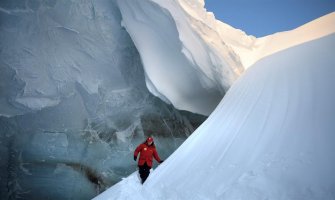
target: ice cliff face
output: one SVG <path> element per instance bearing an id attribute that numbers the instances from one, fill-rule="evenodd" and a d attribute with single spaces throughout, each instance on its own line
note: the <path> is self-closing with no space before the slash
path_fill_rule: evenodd
<path id="1" fill-rule="evenodd" d="M 151 94 L 146 87 L 144 71 L 139 53 L 128 33 L 121 25 L 121 15 L 117 4 L 113 1 L 104 0 L 94 1 L 85 0 L 81 1 L 10 1 L 0 1 L 0 173 L 0 196 L 6 199 L 88 199 L 104 188 L 111 185 L 135 169 L 136 163 L 132 161 L 132 153 L 134 146 L 141 142 L 146 135 L 154 135 L 162 157 L 166 157 L 183 142 L 206 117 L 177 110 Z"/>
<path id="2" fill-rule="evenodd" d="M 60 104 L 65 97 L 74 96 L 75 87 L 80 87 L 90 95 L 109 90 L 123 92 L 120 90 L 130 89 L 131 83 L 140 82 L 137 73 L 133 72 L 126 77 L 125 74 L 140 68 L 139 56 L 124 29 L 119 25 L 120 19 L 119 12 L 112 3 L 99 1 L 95 4 L 89 1 L 74 2 L 64 1 L 1 1 L 1 52 L 2 76 L 7 77 L 8 81 L 4 81 L 3 90 L 1 116 L 12 116 L 37 111 Z M 16 88 L 9 88 L 13 85 L 17 85 Z"/>

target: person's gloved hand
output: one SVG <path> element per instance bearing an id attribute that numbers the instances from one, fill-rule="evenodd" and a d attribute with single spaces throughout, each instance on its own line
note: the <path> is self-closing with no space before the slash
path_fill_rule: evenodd
<path id="1" fill-rule="evenodd" d="M 137 159 L 137 156 L 134 156 L 134 161 L 138 160 Z"/>

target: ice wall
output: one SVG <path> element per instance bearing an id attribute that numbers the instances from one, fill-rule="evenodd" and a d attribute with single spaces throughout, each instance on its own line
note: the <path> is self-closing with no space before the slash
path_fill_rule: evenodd
<path id="1" fill-rule="evenodd" d="M 145 0 L 141 1 L 127 0 L 117 0 L 122 16 L 122 23 L 130 35 L 141 56 L 146 75 L 146 82 L 149 89 L 152 93 L 168 102 L 173 104 L 176 108 L 190 111 L 206 115 L 210 114 L 216 106 L 232 83 L 244 70 L 239 58 L 231 48 L 225 44 L 224 40 L 211 23 L 216 19 L 212 15 L 205 12 L 201 1 L 185 1 Z M 253 40 L 243 33 L 227 26 L 226 30 L 241 34 L 234 37 L 234 41 L 241 44 L 241 38 L 247 40 Z"/>
<path id="2" fill-rule="evenodd" d="M 145 83 L 145 75 L 139 54 L 127 32 L 121 25 L 121 15 L 118 7 L 114 1 L 104 0 L 93 1 L 89 0 L 72 1 L 64 0 L 55 1 L 51 0 L 42 1 L 26 0 L 0 0 L 0 197 L 6 199 L 88 199 L 136 169 L 136 164 L 132 159 L 133 148 L 144 139 L 145 135 L 154 135 L 162 158 L 166 157 L 184 141 L 206 117 L 179 111 L 155 97 L 148 90 Z"/>
<path id="3" fill-rule="evenodd" d="M 2 116 L 12 116 L 40 110 L 58 105 L 64 97 L 73 95 L 73 88 L 77 83 L 90 94 L 96 94 L 101 90 L 115 90 L 127 88 L 129 84 L 122 73 L 128 73 L 132 62 L 140 66 L 138 55 L 125 31 L 119 25 L 120 18 L 117 8 L 106 1 L 99 1 L 95 3 L 88 1 L 83 1 L 76 3 L 65 1 L 1 1 L 1 65 L 2 75 L 8 77 L 17 87 L 13 89 L 7 86 L 8 81 L 2 79 L 3 84 L 2 91 L 7 95 L 1 95 L 4 107 L 1 111 Z M 134 78 L 130 73 L 129 79 Z"/>

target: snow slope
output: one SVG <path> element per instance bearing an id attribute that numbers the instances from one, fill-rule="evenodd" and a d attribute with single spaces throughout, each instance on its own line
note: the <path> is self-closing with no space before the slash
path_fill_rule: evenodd
<path id="1" fill-rule="evenodd" d="M 331 34 L 335 32 L 335 12 L 327 15 L 294 30 L 275 34 L 261 38 L 256 38 L 215 19 L 214 15 L 204 9 L 204 0 L 180 0 L 176 1 L 156 0 L 143 0 L 139 1 L 129 0 L 117 0 L 122 17 L 122 24 L 128 32 L 140 54 L 146 77 L 146 84 L 150 92 L 179 109 L 201 114 L 208 115 L 213 111 L 233 82 L 249 67 L 260 59 L 284 49 Z"/>
<path id="2" fill-rule="evenodd" d="M 335 199 L 335 178 L 332 173 L 335 168 L 335 131 L 335 89 L 335 58 L 333 54 L 335 47 L 335 34 L 326 37 L 287 49 L 267 57 L 261 60 L 247 70 L 234 84 L 209 118 L 160 166 L 152 173 L 144 186 L 140 186 L 134 174 L 93 199 L 245 199 Z"/>
<path id="3" fill-rule="evenodd" d="M 247 50 L 240 49 L 233 46 L 233 48 L 241 58 L 244 67 L 247 68 L 262 58 L 277 52 L 285 49 L 291 47 L 313 40 L 326 36 L 335 32 L 335 12 L 333 12 L 314 20 L 299 27 L 293 30 L 282 32 L 276 33 L 271 35 L 256 39 L 252 47 Z"/>

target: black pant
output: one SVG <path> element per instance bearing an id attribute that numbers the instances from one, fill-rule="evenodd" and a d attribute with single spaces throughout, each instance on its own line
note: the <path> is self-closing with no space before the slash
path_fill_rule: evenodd
<path id="1" fill-rule="evenodd" d="M 144 183 L 148 176 L 149 176 L 151 167 L 148 166 L 147 163 L 143 163 L 145 164 L 137 167 L 139 167 L 139 173 L 142 181 L 142 185 Z"/>

